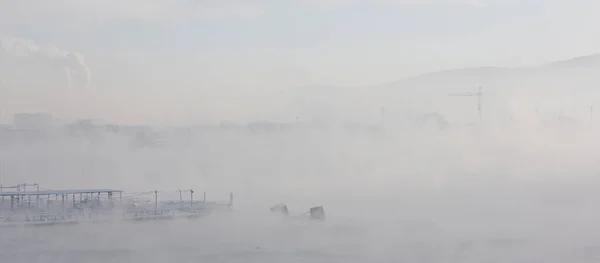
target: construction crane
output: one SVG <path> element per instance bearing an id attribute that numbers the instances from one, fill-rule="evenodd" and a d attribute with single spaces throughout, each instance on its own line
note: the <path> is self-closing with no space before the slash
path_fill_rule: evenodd
<path id="1" fill-rule="evenodd" d="M 480 86 L 479 85 L 477 92 L 461 93 L 452 93 L 448 94 L 448 96 L 465 97 L 477 97 L 477 108 L 479 119 L 481 122 L 482 120 L 482 96 L 484 95 L 482 91 L 482 87 Z"/>

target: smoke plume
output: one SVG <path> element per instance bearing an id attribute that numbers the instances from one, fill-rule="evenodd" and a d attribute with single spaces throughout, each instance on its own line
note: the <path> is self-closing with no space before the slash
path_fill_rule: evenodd
<path id="1" fill-rule="evenodd" d="M 87 88 L 90 82 L 91 76 L 90 70 L 84 61 L 84 56 L 80 53 L 62 50 L 54 46 L 41 46 L 30 40 L 17 37 L 2 35 L 0 38 L 0 58 L 13 58 L 9 61 L 28 60 L 33 60 L 43 65 L 50 67 L 58 72 L 63 72 L 63 76 L 70 88 Z M 9 67 L 11 65 L 0 65 L 0 68 Z M 3 75 L 0 71 L 0 75 Z"/>

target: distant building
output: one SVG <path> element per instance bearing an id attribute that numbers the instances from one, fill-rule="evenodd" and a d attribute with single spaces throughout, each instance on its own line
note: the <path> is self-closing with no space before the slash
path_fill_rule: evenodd
<path id="1" fill-rule="evenodd" d="M 13 116 L 13 127 L 17 129 L 32 129 L 37 130 L 46 129 L 50 128 L 54 126 L 54 119 L 51 114 L 41 113 L 20 113 Z"/>

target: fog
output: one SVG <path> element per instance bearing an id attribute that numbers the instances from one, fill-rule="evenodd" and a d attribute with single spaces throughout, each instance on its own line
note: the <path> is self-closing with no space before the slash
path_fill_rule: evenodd
<path id="1" fill-rule="evenodd" d="M 599 186 L 596 129 L 592 122 L 579 125 L 536 121 L 509 122 L 504 125 L 450 123 L 442 129 L 436 123 L 398 122 L 388 117 L 382 125 L 375 120 L 368 127 L 296 122 L 287 129 L 270 131 L 259 123 L 254 124 L 199 126 L 178 132 L 173 128 L 162 128 L 167 139 L 161 144 L 137 145 L 133 134 L 108 132 L 104 127 L 71 133 L 59 127 L 34 133 L 4 131 L 1 150 L 3 184 L 36 183 L 51 189 L 114 188 L 134 192 L 160 190 L 159 198 L 170 198 L 179 188 L 206 191 L 210 200 L 226 200 L 230 191 L 236 195 L 232 213 L 214 214 L 196 221 L 153 222 L 128 224 L 2 229 L 2 242 L 14 243 L 5 246 L 3 256 L 19 262 L 88 262 L 111 260 L 115 262 L 147 261 L 156 262 L 171 260 L 214 262 L 285 262 L 295 260 L 311 262 L 390 262 L 400 260 L 415 262 L 529 262 L 534 259 L 549 262 L 592 262 L 596 256 L 598 237 L 593 234 L 598 217 L 597 204 Z M 325 207 L 328 219 L 323 223 L 286 221 L 268 212 L 270 205 L 284 202 L 295 212 L 303 212 L 319 204 Z"/>
<path id="2" fill-rule="evenodd" d="M 68 47 L 59 47 L 2 32 L 0 45 L 0 185 L 35 184 L 43 191 L 71 189 L 120 189 L 125 191 L 116 210 L 125 210 L 130 203 L 173 201 L 191 209 L 195 200 L 227 201 L 233 193 L 232 211 L 212 210 L 204 218 L 129 222 L 116 220 L 69 225 L 0 227 L 0 262 L 452 262 L 597 262 L 600 255 L 600 238 L 596 227 L 600 217 L 600 173 L 598 101 L 600 80 L 600 55 L 590 54 L 572 58 L 556 56 L 556 61 L 526 67 L 485 65 L 468 68 L 457 67 L 368 85 L 334 85 L 296 69 L 252 75 L 265 69 L 258 59 L 231 66 L 228 72 L 194 67 L 193 54 L 153 57 L 122 51 L 111 58 L 100 51 L 87 53 Z M 7 196 L 0 207 L 0 226 L 4 226 L 15 210 Z M 327 218 L 321 222 L 299 215 L 322 205 Z M 294 216 L 286 217 L 270 211 L 273 204 L 286 204 Z M 35 212 L 50 212 L 50 197 L 47 211 L 35 203 Z M 151 20 L 152 10 L 139 14 Z M 167 50 L 176 54 L 175 40 Z"/>

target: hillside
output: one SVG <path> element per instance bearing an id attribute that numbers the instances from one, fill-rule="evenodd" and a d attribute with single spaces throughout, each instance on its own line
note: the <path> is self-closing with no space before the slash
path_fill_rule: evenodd
<path id="1" fill-rule="evenodd" d="M 546 81 L 558 81 L 557 84 L 570 83 L 581 83 L 582 79 L 586 84 L 590 84 L 588 80 L 593 79 L 595 83 L 600 84 L 600 54 L 593 54 L 593 55 L 578 57 L 566 60 L 558 61 L 534 67 L 509 68 L 507 67 L 480 67 L 448 70 L 424 74 L 422 75 L 393 82 L 378 86 L 384 88 L 416 88 L 441 89 L 452 86 L 456 88 L 461 87 L 472 87 L 481 85 L 491 87 L 509 84 L 513 85 L 523 83 L 539 82 L 539 84 L 546 84 Z"/>

